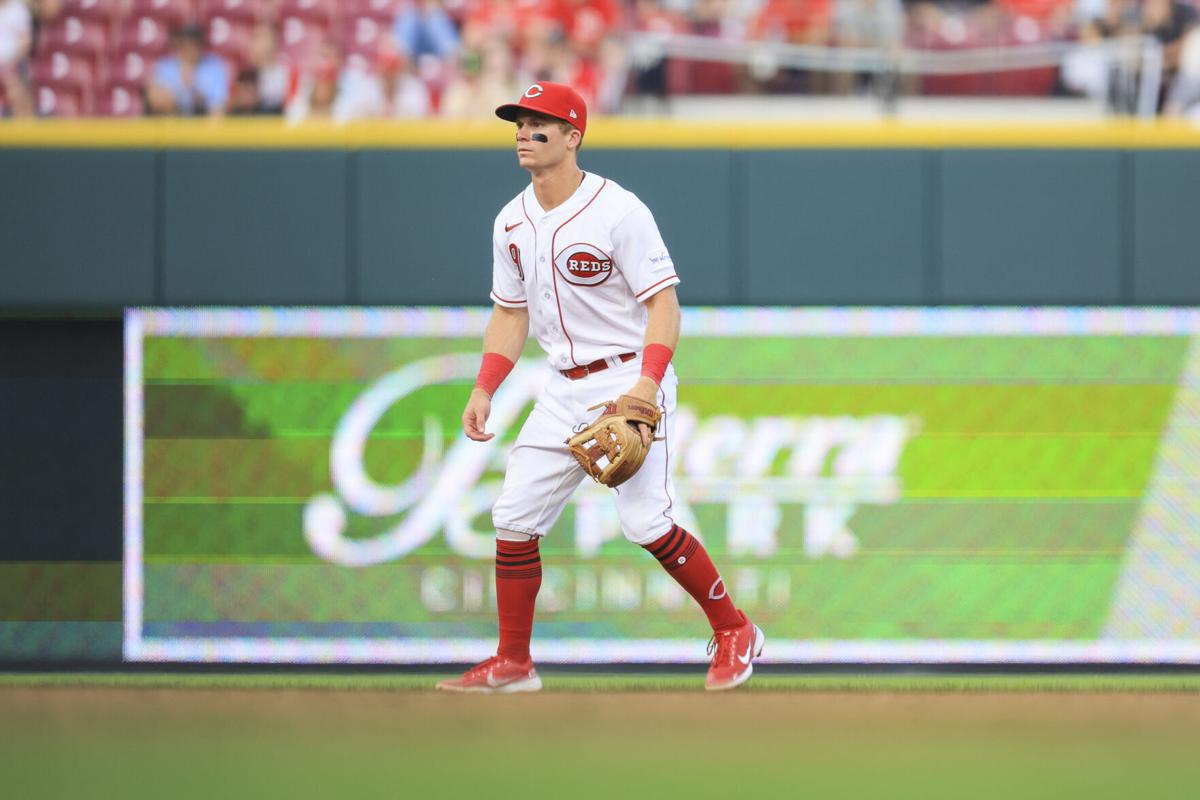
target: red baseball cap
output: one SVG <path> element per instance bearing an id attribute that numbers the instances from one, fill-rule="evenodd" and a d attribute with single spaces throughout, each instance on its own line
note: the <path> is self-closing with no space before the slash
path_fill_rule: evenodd
<path id="1" fill-rule="evenodd" d="M 586 133 L 587 109 L 584 100 L 575 90 L 568 85 L 550 82 L 538 82 L 529 86 L 523 94 L 518 103 L 502 105 L 496 109 L 496 115 L 505 121 L 515 122 L 517 114 L 522 110 L 535 111 L 565 121 L 577 129 L 582 134 Z"/>

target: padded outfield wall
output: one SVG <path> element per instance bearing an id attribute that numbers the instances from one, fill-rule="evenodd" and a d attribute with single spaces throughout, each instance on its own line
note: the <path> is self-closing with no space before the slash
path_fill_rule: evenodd
<path id="1" fill-rule="evenodd" d="M 596 119 L 580 163 L 631 188 L 652 207 L 683 278 L 680 295 L 687 305 L 931 305 L 1016 304 L 1119 305 L 1200 303 L 1200 258 L 1193 233 L 1200 195 L 1200 131 L 1134 123 L 1046 126 L 698 125 Z M 0 298 L 3 308 L 117 310 L 132 305 L 486 304 L 490 224 L 498 208 L 525 185 L 503 123 L 441 123 L 285 128 L 278 122 L 139 121 L 0 126 L 0 236 L 4 276 Z"/>
<path id="2" fill-rule="evenodd" d="M 734 598 L 771 636 L 767 661 L 1200 663 L 1200 514 L 1195 501 L 1200 465 L 1200 311 L 1071 310 L 688 309 L 675 366 L 682 379 L 676 421 L 661 445 L 675 453 L 671 516 L 706 541 Z M 487 310 L 388 309 L 131 311 L 126 324 L 125 656 L 136 660 L 378 662 L 477 661 L 492 653 L 494 622 L 492 504 L 500 491 L 507 454 L 549 371 L 535 344 L 494 397 L 488 444 L 466 441 L 459 428 L 462 400 L 473 382 Z M 607 489 L 585 482 L 546 538 L 534 652 L 539 661 L 703 661 L 706 626 L 693 604 L 651 558 L 624 539 Z"/>

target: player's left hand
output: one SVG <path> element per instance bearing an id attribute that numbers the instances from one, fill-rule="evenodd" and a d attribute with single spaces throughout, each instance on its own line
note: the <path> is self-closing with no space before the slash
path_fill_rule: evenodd
<path id="1" fill-rule="evenodd" d="M 638 380 L 626 394 L 645 401 L 657 407 L 657 402 L 659 387 L 653 380 L 645 376 L 640 376 Z M 653 438 L 653 430 L 647 425 L 639 423 L 636 426 L 640 434 L 644 446 L 648 448 Z"/>

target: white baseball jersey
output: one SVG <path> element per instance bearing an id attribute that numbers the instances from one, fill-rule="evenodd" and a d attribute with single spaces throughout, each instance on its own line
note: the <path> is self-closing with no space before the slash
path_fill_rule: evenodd
<path id="1" fill-rule="evenodd" d="M 643 349 L 647 313 L 642 303 L 656 293 L 680 282 L 651 212 L 633 193 L 599 176 L 587 172 L 580 186 L 567 201 L 546 213 L 539 203 L 531 185 L 505 206 L 495 220 L 492 301 L 504 307 L 529 309 L 531 332 L 545 350 L 552 366 L 560 370 Z"/>

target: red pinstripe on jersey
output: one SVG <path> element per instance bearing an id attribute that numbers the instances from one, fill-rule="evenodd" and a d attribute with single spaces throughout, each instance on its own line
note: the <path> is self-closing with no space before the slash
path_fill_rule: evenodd
<path id="1" fill-rule="evenodd" d="M 642 296 L 664 283 L 677 278 L 677 274 L 673 274 L 653 284 L 635 295 L 636 299 L 641 300 Z"/>
<path id="2" fill-rule="evenodd" d="M 510 303 L 516 305 L 527 305 L 527 300 L 520 300 L 504 298 L 494 291 L 490 294 L 494 299 L 506 303 Z"/>

